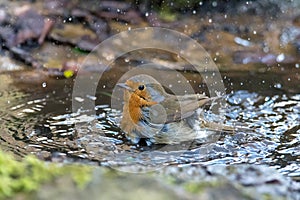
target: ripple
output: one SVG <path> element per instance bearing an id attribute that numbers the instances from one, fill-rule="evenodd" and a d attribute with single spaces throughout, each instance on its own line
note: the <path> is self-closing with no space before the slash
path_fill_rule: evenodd
<path id="1" fill-rule="evenodd" d="M 96 115 L 91 116 L 84 112 L 73 113 L 69 111 L 70 100 L 57 94 L 48 95 L 43 98 L 43 93 L 32 95 L 25 94 L 16 90 L 1 93 L 3 98 L 0 102 L 5 111 L 0 112 L 2 127 L 8 134 L 1 137 L 7 147 L 12 149 L 16 147 L 17 140 L 19 148 L 19 154 L 33 153 L 42 159 L 53 161 L 70 162 L 95 162 L 101 165 L 113 167 L 132 166 L 136 165 L 145 167 L 150 170 L 156 167 L 162 167 L 168 165 L 179 165 L 192 164 L 215 165 L 220 164 L 229 165 L 235 163 L 267 164 L 276 168 L 282 173 L 292 177 L 299 177 L 300 127 L 300 95 L 284 95 L 264 96 L 257 93 L 244 90 L 238 91 L 227 96 L 226 103 L 219 108 L 219 113 L 224 113 L 224 117 L 219 116 L 215 113 L 206 112 L 205 119 L 215 121 L 222 121 L 228 125 L 238 125 L 239 129 L 233 134 L 222 133 L 216 143 L 195 143 L 191 146 L 183 143 L 178 145 L 155 145 L 151 146 L 133 145 L 128 142 L 118 126 L 121 116 L 121 112 L 110 108 L 107 104 L 95 106 Z"/>

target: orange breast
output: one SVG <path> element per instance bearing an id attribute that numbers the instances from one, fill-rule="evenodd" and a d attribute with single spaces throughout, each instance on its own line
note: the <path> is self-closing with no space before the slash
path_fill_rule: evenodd
<path id="1" fill-rule="evenodd" d="M 156 104 L 157 104 L 157 102 L 149 101 L 147 101 L 139 96 L 137 94 L 133 93 L 130 98 L 128 104 L 129 102 L 129 113 L 133 122 L 136 123 L 142 118 L 142 112 L 141 108 L 145 106 L 150 106 Z"/>
<path id="2" fill-rule="evenodd" d="M 136 125 L 141 118 L 142 118 L 141 113 L 141 108 L 142 106 L 140 100 L 141 98 L 137 95 L 133 93 L 130 98 L 129 101 L 129 113 L 132 121 L 133 121 Z"/>

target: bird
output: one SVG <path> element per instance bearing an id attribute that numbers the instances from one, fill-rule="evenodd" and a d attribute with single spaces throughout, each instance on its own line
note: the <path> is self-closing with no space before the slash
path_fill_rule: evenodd
<path id="1" fill-rule="evenodd" d="M 156 144 L 176 144 L 206 137 L 217 132 L 209 128 L 202 128 L 211 125 L 216 127 L 215 130 L 220 130 L 225 127 L 227 129 L 232 131 L 231 127 L 220 126 L 216 123 L 203 121 L 199 118 L 202 108 L 220 97 L 209 97 L 203 94 L 197 94 L 175 95 L 167 93 L 162 85 L 150 75 L 142 74 L 131 77 L 123 83 L 117 83 L 118 86 L 124 89 L 122 118 L 120 123 L 120 127 L 127 137 L 132 143 L 137 144 L 142 138 L 146 139 L 147 145 Z"/>

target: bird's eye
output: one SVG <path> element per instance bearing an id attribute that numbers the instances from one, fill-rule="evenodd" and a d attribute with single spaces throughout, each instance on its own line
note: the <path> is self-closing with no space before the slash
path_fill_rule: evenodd
<path id="1" fill-rule="evenodd" d="M 139 84 L 138 89 L 142 91 L 143 89 L 144 91 L 145 86 L 144 85 L 140 85 Z"/>

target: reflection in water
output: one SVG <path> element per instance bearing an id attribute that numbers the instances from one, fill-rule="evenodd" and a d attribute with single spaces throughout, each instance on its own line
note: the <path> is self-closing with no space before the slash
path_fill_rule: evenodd
<path id="1" fill-rule="evenodd" d="M 89 116 L 83 110 L 76 113 L 70 113 L 70 90 L 65 89 L 54 92 L 53 88 L 65 88 L 66 80 L 57 80 L 55 85 L 47 84 L 49 88 L 36 91 L 29 87 L 23 87 L 22 91 L 8 83 L 8 87 L 1 88 L 1 128 L 4 132 L 1 136 L 2 142 L 1 147 L 12 151 L 17 155 L 22 156 L 32 152 L 42 159 L 60 162 L 85 162 L 120 168 L 126 170 L 156 169 L 161 166 L 174 164 L 199 163 L 206 165 L 241 163 L 267 164 L 276 168 L 282 173 L 296 178 L 300 176 L 299 165 L 300 127 L 299 123 L 300 115 L 300 94 L 280 94 L 267 95 L 255 92 L 249 92 L 254 88 L 247 90 L 237 90 L 226 97 L 226 105 L 218 110 L 226 114 L 226 124 L 232 125 L 238 122 L 248 126 L 251 130 L 238 131 L 233 134 L 220 133 L 217 141 L 212 143 L 200 143 L 172 145 L 154 145 L 149 147 L 144 145 L 131 145 L 124 137 L 117 125 L 121 115 L 120 111 L 112 110 L 109 105 L 109 97 L 104 93 L 99 93 L 96 98 L 103 103 L 96 106 L 96 116 Z M 112 89 L 107 88 L 107 92 Z"/>

